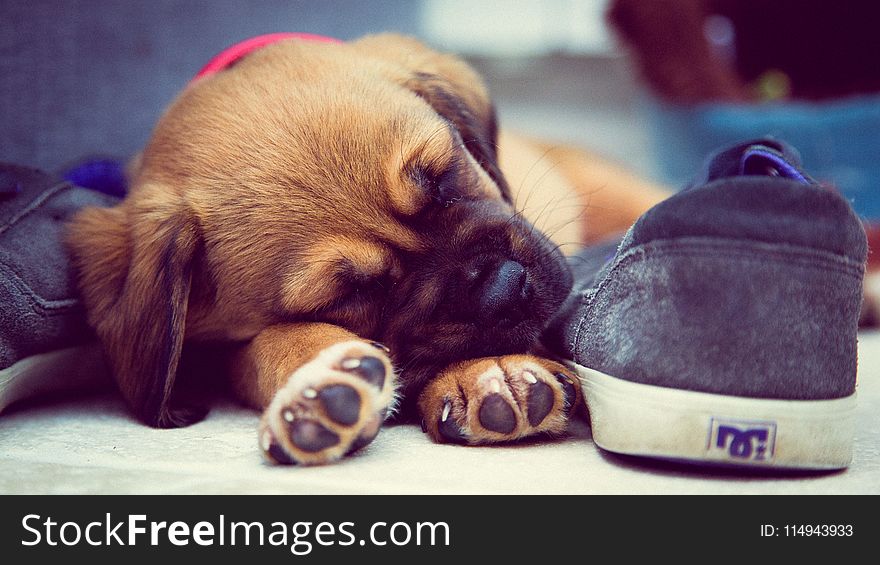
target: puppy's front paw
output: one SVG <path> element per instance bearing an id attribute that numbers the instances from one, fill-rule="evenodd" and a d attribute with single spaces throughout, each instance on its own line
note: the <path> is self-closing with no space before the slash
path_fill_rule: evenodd
<path id="1" fill-rule="evenodd" d="M 424 427 L 434 440 L 440 442 L 478 444 L 505 442 L 541 433 L 560 434 L 566 431 L 569 416 L 582 406 L 582 395 L 577 378 L 561 364 L 529 355 L 511 355 L 498 358 L 478 359 L 457 364 L 447 369 L 426 387 L 418 401 Z"/>
<path id="2" fill-rule="evenodd" d="M 262 417 L 259 434 L 261 448 L 268 461 L 285 464 L 320 464 L 334 461 L 367 445 L 374 439 L 394 402 L 394 373 L 385 348 L 381 345 L 358 341 L 350 341 L 336 344 L 321 351 L 316 358 L 302 366 L 290 376 L 287 383 L 275 396 Z"/>

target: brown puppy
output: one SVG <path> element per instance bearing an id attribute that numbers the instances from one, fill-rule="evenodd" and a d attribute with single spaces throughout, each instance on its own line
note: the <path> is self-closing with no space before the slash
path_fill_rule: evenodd
<path id="1" fill-rule="evenodd" d="M 259 443 L 271 461 L 322 464 L 369 444 L 399 396 L 401 413 L 418 414 L 434 440 L 474 443 L 504 441 L 542 432 L 562 433 L 572 408 L 580 402 L 579 386 L 560 364 L 530 355 L 543 329 L 570 290 L 571 278 L 559 249 L 515 208 L 516 199 L 538 213 L 565 201 L 569 218 L 552 213 L 554 222 L 570 224 L 557 234 L 557 244 L 588 239 L 626 226 L 664 194 L 611 167 L 565 151 L 548 160 L 546 148 L 503 135 L 499 150 L 493 107 L 481 79 L 463 62 L 400 36 L 380 35 L 345 44 L 282 41 L 252 53 L 231 68 L 189 85 L 161 118 L 133 173 L 130 195 L 114 209 L 85 209 L 72 223 L 69 239 L 90 321 L 101 340 L 120 390 L 138 417 L 151 426 L 173 427 L 191 424 L 205 413 L 182 398 L 180 385 L 194 377 L 180 365 L 187 352 L 211 347 L 211 359 L 189 354 L 187 368 L 217 361 L 240 399 L 263 412 Z M 593 198 L 582 223 L 571 199 L 573 186 Z M 536 163 L 549 163 L 540 183 L 526 179 Z"/>

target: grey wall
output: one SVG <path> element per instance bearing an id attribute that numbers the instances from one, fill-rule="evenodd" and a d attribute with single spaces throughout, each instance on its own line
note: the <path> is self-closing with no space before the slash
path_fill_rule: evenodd
<path id="1" fill-rule="evenodd" d="M 407 0 L 322 0 L 302 1 L 266 0 L 0 0 L 0 160 L 53 170 L 87 155 L 99 154 L 126 157 L 140 149 L 163 108 L 211 56 L 231 44 L 254 35 L 278 31 L 303 31 L 347 39 L 371 32 L 392 30 L 417 34 L 420 2 Z"/>

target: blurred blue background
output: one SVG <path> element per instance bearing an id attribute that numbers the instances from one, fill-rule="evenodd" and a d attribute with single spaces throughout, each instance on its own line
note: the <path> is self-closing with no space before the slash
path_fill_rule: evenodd
<path id="1" fill-rule="evenodd" d="M 127 157 L 140 149 L 165 106 L 206 61 L 226 46 L 251 36 L 274 31 L 302 31 L 349 39 L 371 32 L 394 31 L 414 35 L 438 47 L 468 55 L 488 79 L 504 124 L 550 137 L 582 143 L 613 156 L 624 157 L 636 168 L 647 171 L 646 143 L 632 113 L 632 86 L 612 52 L 603 20 L 604 0 L 536 0 L 471 2 L 459 0 L 302 0 L 155 0 L 148 2 L 121 0 L 0 0 L 0 159 L 55 170 L 86 155 L 100 154 Z"/>
<path id="2" fill-rule="evenodd" d="M 209 58 L 228 45 L 251 36 L 274 31 L 308 31 L 346 39 L 391 27 L 412 33 L 417 31 L 419 4 L 405 0 L 383 0 L 367 2 L 355 0 L 310 1 L 265 0 L 246 2 L 227 0 L 0 0 L 0 125 L 4 129 L 0 149 L 1 159 L 51 169 L 91 152 L 131 155 L 143 145 L 163 108 Z"/>

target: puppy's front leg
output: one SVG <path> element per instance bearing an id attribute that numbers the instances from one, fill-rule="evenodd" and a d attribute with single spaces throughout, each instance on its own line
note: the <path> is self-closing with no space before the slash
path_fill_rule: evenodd
<path id="1" fill-rule="evenodd" d="M 233 356 L 231 367 L 232 386 L 237 396 L 247 404 L 264 411 L 259 430 L 260 447 L 269 461 L 277 463 L 319 464 L 334 461 L 365 446 L 374 439 L 394 401 L 395 377 L 387 349 L 380 344 L 364 340 L 337 326 L 319 323 L 299 323 L 273 326 L 264 330 Z"/>
<path id="2" fill-rule="evenodd" d="M 582 408 L 583 402 L 579 381 L 573 373 L 559 363 L 531 355 L 509 355 L 465 361 L 451 365 L 427 385 L 420 396 L 418 404 L 424 428 L 435 441 L 442 442 L 476 444 L 499 443 L 542 433 L 556 435 L 566 431 L 569 418 Z"/>

